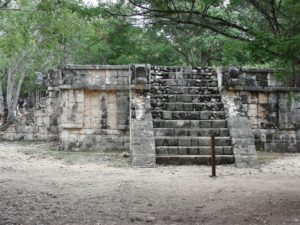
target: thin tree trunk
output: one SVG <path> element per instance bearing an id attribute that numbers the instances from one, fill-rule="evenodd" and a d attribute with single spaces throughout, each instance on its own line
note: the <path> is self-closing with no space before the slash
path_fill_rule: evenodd
<path id="1" fill-rule="evenodd" d="M 4 120 L 5 111 L 4 100 L 2 86 L 2 82 L 0 78 L 0 118 L 1 116 L 0 120 L 0 124 L 1 124 L 4 122 L 3 118 Z"/>

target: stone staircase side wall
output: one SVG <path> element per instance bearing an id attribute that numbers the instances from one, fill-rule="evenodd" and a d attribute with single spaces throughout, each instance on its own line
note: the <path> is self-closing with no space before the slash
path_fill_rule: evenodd
<path id="1" fill-rule="evenodd" d="M 156 164 L 155 143 L 153 125 L 151 111 L 150 98 L 149 69 L 150 67 L 146 65 L 137 65 L 132 68 L 130 94 L 130 148 L 132 160 L 132 166 L 137 167 L 154 167 Z"/>
<path id="2" fill-rule="evenodd" d="M 227 118 L 229 133 L 232 139 L 232 143 L 233 151 L 235 156 L 235 160 L 236 166 L 240 167 L 255 166 L 257 163 L 257 157 L 254 139 L 254 135 L 250 127 L 249 121 L 247 117 L 244 113 L 239 111 L 239 105 L 237 102 L 238 97 L 232 92 L 224 90 L 222 93 L 222 99 L 225 108 L 227 112 Z"/>

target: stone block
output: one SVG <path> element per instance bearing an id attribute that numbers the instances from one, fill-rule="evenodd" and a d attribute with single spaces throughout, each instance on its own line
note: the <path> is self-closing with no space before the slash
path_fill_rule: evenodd
<path id="1" fill-rule="evenodd" d="M 253 104 L 257 104 L 258 102 L 258 97 L 257 93 L 253 92 L 249 92 L 251 93 L 248 95 L 248 103 Z"/>
<path id="2" fill-rule="evenodd" d="M 237 92 L 235 91 L 227 91 L 226 94 L 226 96 L 230 97 L 228 98 L 233 98 L 237 96 Z"/>
<path id="3" fill-rule="evenodd" d="M 43 124 L 43 117 L 37 117 L 36 120 L 38 122 L 36 122 L 38 126 L 42 126 Z"/>
<path id="4" fill-rule="evenodd" d="M 118 71 L 116 70 L 108 70 L 107 69 L 106 74 L 105 84 L 117 84 Z"/>
<path id="5" fill-rule="evenodd" d="M 90 85 L 100 85 L 105 84 L 105 80 L 106 70 L 102 69 L 100 70 L 88 70 L 88 72 L 86 76 L 88 79 L 85 80 L 85 84 Z"/>
<path id="6" fill-rule="evenodd" d="M 160 154 L 167 155 L 168 153 L 168 148 L 164 147 L 157 147 L 156 150 L 156 154 Z"/>
<path id="7" fill-rule="evenodd" d="M 118 70 L 118 77 L 128 77 L 129 79 L 130 74 L 128 73 L 130 73 L 128 69 L 124 70 Z"/>
<path id="8" fill-rule="evenodd" d="M 173 86 L 177 85 L 177 80 L 175 79 L 168 79 L 170 80 L 166 80 L 165 83 L 166 86 Z"/>
<path id="9" fill-rule="evenodd" d="M 268 103 L 273 104 L 277 104 L 278 102 L 278 94 L 276 93 L 269 93 Z"/>
<path id="10" fill-rule="evenodd" d="M 247 111 L 247 116 L 250 117 L 257 117 L 257 105 L 248 105 L 248 113 Z M 249 107 L 249 106 L 253 106 L 251 107 Z"/>
<path id="11" fill-rule="evenodd" d="M 257 116 L 261 118 L 263 118 L 267 117 L 268 113 L 267 106 L 265 105 L 259 104 L 258 107 L 257 112 Z"/>
<path id="12" fill-rule="evenodd" d="M 267 77 L 268 75 L 268 86 L 273 87 L 275 87 L 279 85 L 280 87 L 280 82 L 276 78 L 274 74 L 275 73 L 268 73 Z"/>
<path id="13" fill-rule="evenodd" d="M 33 127 L 31 126 L 25 126 L 24 131 L 26 133 L 33 133 Z"/>
<path id="14" fill-rule="evenodd" d="M 227 126 L 227 121 L 225 120 L 215 120 L 213 121 L 212 122 L 212 128 L 226 128 Z"/>
<path id="15" fill-rule="evenodd" d="M 250 117 L 249 120 L 251 129 L 252 128 L 253 130 L 253 128 L 257 128 L 258 126 L 258 124 L 257 117 Z"/>
<path id="16" fill-rule="evenodd" d="M 249 104 L 248 106 L 248 110 L 255 110 L 256 112 L 257 108 L 257 104 Z"/>
<path id="17" fill-rule="evenodd" d="M 228 138 L 216 138 L 216 145 L 219 146 L 230 146 L 231 144 L 231 140 Z"/>
<path id="18" fill-rule="evenodd" d="M 200 119 L 203 120 L 208 120 L 211 114 L 211 112 L 209 111 L 204 111 L 200 112 Z"/>
<path id="19" fill-rule="evenodd" d="M 118 85 L 123 85 L 124 87 L 124 88 L 129 85 L 129 82 L 128 77 L 124 77 L 120 76 L 122 77 L 118 76 L 117 81 Z"/>
<path id="20" fill-rule="evenodd" d="M 267 104 L 269 99 L 268 94 L 266 93 L 259 93 L 258 96 L 258 102 L 261 104 Z"/>
<path id="21" fill-rule="evenodd" d="M 34 140 L 37 141 L 48 141 L 49 139 L 49 138 L 48 134 L 35 134 L 34 136 Z"/>
<path id="22" fill-rule="evenodd" d="M 191 139 L 178 139 L 178 146 L 191 146 Z"/>
<path id="23" fill-rule="evenodd" d="M 193 101 L 193 97 L 192 96 L 184 95 L 180 96 L 179 94 L 178 99 L 177 101 L 176 99 L 176 95 L 175 97 L 175 101 L 174 102 L 178 101 L 179 102 L 192 102 Z"/>
<path id="24" fill-rule="evenodd" d="M 199 138 L 198 141 L 198 145 L 201 146 L 209 146 L 210 144 L 210 138 Z"/>
<path id="25" fill-rule="evenodd" d="M 212 122 L 210 121 L 200 121 L 200 128 L 211 128 L 212 126 Z"/>
<path id="26" fill-rule="evenodd" d="M 179 151 L 178 147 L 166 147 L 168 150 L 168 154 L 173 155 L 175 155 L 179 153 L 178 149 Z"/>
<path id="27" fill-rule="evenodd" d="M 64 91 L 62 91 L 61 94 L 61 99 L 62 99 L 61 103 L 63 104 L 67 102 L 68 102 L 68 90 Z"/>
<path id="28" fill-rule="evenodd" d="M 43 124 L 46 126 L 50 126 L 50 117 L 49 116 L 45 116 L 44 118 L 43 116 Z"/>
<path id="29" fill-rule="evenodd" d="M 51 141 L 58 141 L 58 139 L 59 139 L 57 134 L 51 134 L 48 136 L 48 140 Z"/>
<path id="30" fill-rule="evenodd" d="M 12 125 L 4 132 L 7 133 L 16 133 L 17 131 L 17 126 L 13 125 Z"/>
<path id="31" fill-rule="evenodd" d="M 176 79 L 183 79 L 184 78 L 184 74 L 181 72 L 176 72 Z"/>
<path id="32" fill-rule="evenodd" d="M 182 148 L 183 147 L 178 147 L 178 154 L 185 155 L 189 154 L 188 153 L 188 149 L 184 147 Z"/>
<path id="33" fill-rule="evenodd" d="M 75 103 L 75 101 L 76 97 L 75 90 L 68 90 L 68 103 Z"/>
<path id="34" fill-rule="evenodd" d="M 33 133 L 26 133 L 24 136 L 24 140 L 27 141 L 33 141 L 34 140 L 34 136 Z"/>
<path id="35" fill-rule="evenodd" d="M 170 120 L 172 119 L 172 112 L 170 111 L 163 111 L 163 119 Z"/>
<path id="36" fill-rule="evenodd" d="M 84 97 L 85 99 L 84 92 L 83 90 L 75 90 L 75 94 L 76 98 L 75 101 L 79 103 L 84 103 Z"/>
<path id="37" fill-rule="evenodd" d="M 231 146 L 224 146 L 223 148 L 223 152 L 225 155 L 229 155 L 233 154 L 233 150 Z"/>

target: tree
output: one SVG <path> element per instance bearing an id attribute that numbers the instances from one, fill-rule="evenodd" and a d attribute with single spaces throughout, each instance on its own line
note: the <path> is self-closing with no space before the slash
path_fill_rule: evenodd
<path id="1" fill-rule="evenodd" d="M 12 1 L 10 0 L 0 0 L 0 9 L 3 8 L 9 7 L 8 6 L 8 4 Z"/>
<path id="2" fill-rule="evenodd" d="M 61 64 L 65 63 L 68 53 L 68 39 L 72 37 L 76 37 L 77 27 L 80 23 L 76 21 L 78 16 L 64 8 L 59 7 L 54 0 L 49 0 L 33 2 L 32 1 L 22 0 L 15 3 L 17 8 L 9 8 L 0 11 L 1 20 L 0 21 L 0 63 L 2 75 L 1 80 L 4 81 L 6 86 L 5 93 L 2 93 L 2 83 L 0 83 L 0 95 L 5 94 L 5 102 L 3 96 L 0 97 L 0 113 L 3 118 L 4 108 L 7 108 L 7 115 L 5 119 L 5 123 L 0 127 L 0 130 L 5 130 L 16 119 L 16 108 L 24 80 L 29 76 L 36 73 L 34 71 L 46 71 L 52 67 L 56 67 Z M 65 29 L 65 27 L 70 27 L 70 29 Z"/>
<path id="3" fill-rule="evenodd" d="M 243 1 L 237 0 L 172 0 L 161 1 L 157 0 L 129 0 L 126 6 L 131 9 L 130 13 L 124 9 L 124 4 L 118 12 L 110 12 L 123 16 L 140 16 L 148 26 L 159 26 L 164 30 L 179 30 L 183 28 L 189 33 L 194 32 L 193 37 L 202 36 L 206 40 L 205 36 L 220 35 L 230 40 L 232 44 L 242 46 L 244 50 L 250 52 L 252 59 L 261 62 L 277 61 L 276 64 L 280 63 L 281 66 L 286 65 L 293 67 L 295 72 L 300 67 L 300 21 L 299 17 L 300 9 L 300 2 L 297 0 L 247 0 Z"/>
<path id="4" fill-rule="evenodd" d="M 89 64 L 103 64 L 158 63 L 182 64 L 181 57 L 166 37 L 158 34 L 156 30 L 134 26 L 130 18 L 122 19 L 105 16 L 101 8 L 91 8 L 83 6 L 80 0 L 38 0 L 34 1 L 28 0 L 0 0 L 0 8 L 0 79 L 0 114 L 3 119 L 5 107 L 7 111 L 5 121 L 0 130 L 4 130 L 15 121 L 17 104 L 20 94 L 25 95 L 35 90 L 34 79 L 36 71 L 47 73 L 47 69 L 62 66 L 68 63 Z"/>

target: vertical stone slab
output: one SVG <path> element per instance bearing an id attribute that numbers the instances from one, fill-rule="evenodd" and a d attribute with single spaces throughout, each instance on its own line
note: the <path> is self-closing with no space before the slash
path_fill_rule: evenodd
<path id="1" fill-rule="evenodd" d="M 294 118 L 294 122 L 296 133 L 296 151 L 299 152 L 300 152 L 300 102 L 296 102 L 293 110 L 294 117 L 293 120 Z M 300 96 L 300 94 L 297 95 Z"/>
<path id="2" fill-rule="evenodd" d="M 254 136 L 251 130 L 247 117 L 239 116 L 234 116 L 236 117 L 232 117 L 228 118 L 228 126 L 230 135 L 232 139 L 233 151 L 235 156 L 235 160 L 236 166 L 241 167 L 246 167 L 250 166 L 251 167 L 257 165 L 257 157 L 255 145 L 254 140 Z"/>
<path id="3" fill-rule="evenodd" d="M 236 166 L 241 167 L 251 167 L 257 165 L 257 155 L 254 140 L 254 136 L 251 130 L 250 126 L 250 122 L 247 117 L 247 113 L 243 111 L 242 102 L 240 98 L 237 93 L 222 91 L 222 100 L 227 111 L 227 119 L 229 131 L 230 135 L 232 139 L 232 143 L 233 151 L 235 156 L 235 160 Z"/>
<path id="4" fill-rule="evenodd" d="M 285 129 L 289 128 L 288 108 L 288 102 L 289 96 L 288 98 L 288 93 L 281 93 L 280 92 L 278 101 L 279 111 L 279 128 L 281 129 Z"/>
<path id="5" fill-rule="evenodd" d="M 150 102 L 150 87 L 148 79 L 149 73 L 149 69 L 144 65 L 137 65 L 132 67 L 132 71 L 130 97 L 130 106 L 131 110 L 130 115 L 130 148 L 132 159 L 132 166 L 139 167 L 153 167 L 156 165 L 155 144 L 153 127 Z"/>
<path id="6" fill-rule="evenodd" d="M 128 129 L 129 121 L 129 107 L 130 109 L 129 102 L 129 89 L 128 87 L 128 91 L 118 91 L 116 100 L 117 102 L 117 128 L 123 130 Z M 127 84 L 128 86 L 130 85 L 128 84 Z"/>

